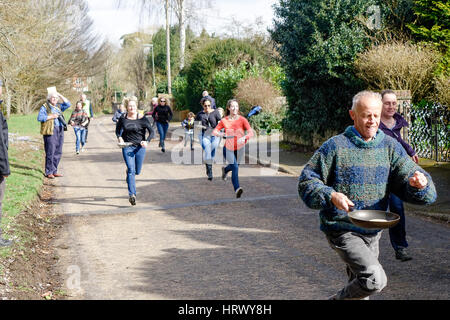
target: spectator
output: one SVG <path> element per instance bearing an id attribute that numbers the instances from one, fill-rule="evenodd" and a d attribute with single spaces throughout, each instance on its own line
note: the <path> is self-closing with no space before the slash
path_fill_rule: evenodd
<path id="1" fill-rule="evenodd" d="M 50 92 L 47 97 L 47 101 L 40 108 L 37 119 L 41 124 L 41 134 L 43 135 L 45 152 L 46 156 L 45 161 L 45 176 L 50 179 L 54 179 L 56 177 L 62 177 L 62 174 L 57 172 L 59 163 L 62 155 L 62 151 L 64 140 L 64 126 L 65 124 L 62 113 L 71 106 L 70 102 L 63 96 L 57 92 Z M 58 103 L 59 99 L 63 102 Z"/>
<path id="2" fill-rule="evenodd" d="M 6 179 L 10 174 L 9 160 L 8 153 L 8 125 L 6 120 L 3 115 L 0 109 L 0 223 L 2 216 L 2 205 L 5 193 L 6 185 Z M 0 247 L 7 247 L 12 244 L 12 240 L 4 239 L 3 237 L 1 225 L 0 226 Z M 0 99 L 2 94 L 2 89 L 3 83 L 0 78 Z M 3 102 L 4 101 L 0 100 L 0 107 Z"/>

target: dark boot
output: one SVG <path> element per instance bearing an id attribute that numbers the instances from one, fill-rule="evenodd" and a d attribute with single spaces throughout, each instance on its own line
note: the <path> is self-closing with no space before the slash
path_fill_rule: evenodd
<path id="1" fill-rule="evenodd" d="M 213 178 L 212 169 L 212 165 L 210 164 L 206 164 L 206 172 L 208 177 L 208 181 L 209 180 L 211 181 Z"/>

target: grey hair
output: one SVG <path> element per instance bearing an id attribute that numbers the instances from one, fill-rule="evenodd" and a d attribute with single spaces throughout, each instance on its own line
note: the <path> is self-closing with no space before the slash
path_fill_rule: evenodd
<path id="1" fill-rule="evenodd" d="M 381 101 L 382 99 L 381 94 L 372 91 L 366 90 L 364 91 L 359 92 L 353 97 L 352 102 L 352 106 L 351 110 L 355 111 L 355 110 L 359 103 L 362 97 L 372 97 Z"/>

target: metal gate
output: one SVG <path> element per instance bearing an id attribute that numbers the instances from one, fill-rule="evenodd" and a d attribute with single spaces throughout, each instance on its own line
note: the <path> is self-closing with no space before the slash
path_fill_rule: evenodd
<path id="1" fill-rule="evenodd" d="M 419 105 L 411 105 L 407 102 L 403 102 L 403 113 L 408 115 L 410 126 L 406 135 L 409 142 L 419 157 L 431 159 L 440 162 L 450 162 L 450 110 L 445 106 L 438 104 L 427 105 L 423 106 Z"/>

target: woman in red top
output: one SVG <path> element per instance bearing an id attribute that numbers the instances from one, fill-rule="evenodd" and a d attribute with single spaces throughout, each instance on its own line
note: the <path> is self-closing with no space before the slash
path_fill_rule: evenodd
<path id="1" fill-rule="evenodd" d="M 220 121 L 213 131 L 213 135 L 223 137 L 226 139 L 223 151 L 224 157 L 228 165 L 222 168 L 222 179 L 226 181 L 227 174 L 230 170 L 232 173 L 232 182 L 237 198 L 241 197 L 243 190 L 239 185 L 238 171 L 238 167 L 245 150 L 244 146 L 253 135 L 253 131 L 250 126 L 246 118 L 240 115 L 238 102 L 234 99 L 227 102 L 227 116 Z M 224 128 L 224 132 L 220 131 Z"/>

